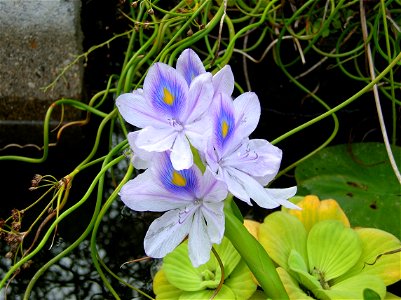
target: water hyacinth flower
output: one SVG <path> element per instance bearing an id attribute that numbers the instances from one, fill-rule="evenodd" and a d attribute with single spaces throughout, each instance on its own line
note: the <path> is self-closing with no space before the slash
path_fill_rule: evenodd
<path id="1" fill-rule="evenodd" d="M 151 224 L 146 234 L 144 242 L 145 251 L 150 257 L 161 258 L 173 250 L 188 236 L 189 257 L 194 267 L 205 263 L 209 260 L 212 244 L 220 244 L 224 234 L 224 224 L 223 201 L 227 195 L 227 189 L 224 183 L 217 181 L 208 170 L 203 175 L 196 165 L 186 170 L 178 171 L 173 168 L 168 153 L 164 152 L 153 156 L 154 162 L 150 168 L 123 186 L 120 192 L 120 196 L 125 205 L 136 211 L 143 211 L 166 212 Z"/>
<path id="2" fill-rule="evenodd" d="M 221 92 L 231 95 L 234 88 L 234 79 L 230 66 L 225 66 L 213 76 L 205 70 L 201 60 L 193 50 L 185 49 L 178 59 L 176 69 L 162 63 L 157 63 L 151 66 L 145 79 L 143 89 L 137 89 L 132 92 L 120 95 L 115 101 L 120 113 L 127 122 L 142 129 L 133 137 L 128 139 L 135 142 L 135 146 L 131 144 L 131 148 L 140 149 L 139 157 L 146 152 L 161 152 L 169 150 L 173 166 L 177 170 L 187 169 L 193 165 L 193 158 L 190 145 L 203 152 L 209 129 L 209 119 L 205 113 L 210 107 L 214 93 Z"/>
<path id="3" fill-rule="evenodd" d="M 193 160 L 190 144 L 198 149 L 202 147 L 205 127 L 202 122 L 202 117 L 212 102 L 213 91 L 212 76 L 209 72 L 198 75 L 188 84 L 183 75 L 175 69 L 163 63 L 156 63 L 151 66 L 145 79 L 143 89 L 138 89 L 130 93 L 122 94 L 117 98 L 116 103 L 120 113 L 127 122 L 137 127 L 142 128 L 139 132 L 135 142 L 138 148 L 151 152 L 163 152 L 169 150 L 172 163 L 176 170 L 186 169 L 192 166 Z"/>
<path id="4" fill-rule="evenodd" d="M 286 200 L 296 194 L 296 187 L 284 189 L 268 189 L 264 188 L 275 176 L 278 172 L 282 156 L 281 150 L 263 139 L 249 139 L 249 135 L 254 131 L 260 118 L 261 110 L 259 100 L 255 93 L 249 92 L 242 94 L 233 101 L 230 96 L 224 93 L 219 93 L 214 97 L 211 115 L 212 119 L 212 133 L 209 139 L 205 156 L 208 167 L 218 179 L 226 183 L 230 192 L 239 199 L 251 205 L 250 199 L 254 200 L 258 205 L 264 208 L 274 208 L 280 205 L 284 205 L 293 208 L 298 207 Z"/>

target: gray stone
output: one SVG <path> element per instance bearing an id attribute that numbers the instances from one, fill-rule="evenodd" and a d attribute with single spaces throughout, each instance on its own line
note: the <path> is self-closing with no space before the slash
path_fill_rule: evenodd
<path id="1" fill-rule="evenodd" d="M 82 51 L 82 35 L 80 27 L 80 0 L 36 0 L 32 1 L 20 0 L 0 0 L 0 148 L 9 142 L 26 143 L 41 141 L 41 131 L 37 134 L 26 134 L 26 132 L 33 131 L 44 118 L 49 105 L 60 98 L 81 99 L 82 95 L 82 89 L 83 69 L 82 62 L 73 65 L 57 82 L 51 89 L 43 89 L 55 80 L 64 67 L 71 63 Z M 75 109 L 66 108 L 64 121 L 81 119 L 81 112 Z M 57 108 L 51 117 L 56 124 L 60 118 L 61 109 Z M 6 132 L 13 132 L 13 136 L 9 137 Z"/>

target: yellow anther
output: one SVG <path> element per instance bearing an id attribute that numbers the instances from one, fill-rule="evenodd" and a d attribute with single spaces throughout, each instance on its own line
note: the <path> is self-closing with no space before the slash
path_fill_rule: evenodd
<path id="1" fill-rule="evenodd" d="M 175 171 L 173 171 L 171 183 L 172 182 L 174 185 L 182 187 L 186 186 L 186 180 L 182 175 Z"/>

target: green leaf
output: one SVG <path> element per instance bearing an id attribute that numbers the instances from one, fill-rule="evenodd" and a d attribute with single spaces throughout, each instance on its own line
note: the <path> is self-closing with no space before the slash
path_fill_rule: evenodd
<path id="1" fill-rule="evenodd" d="M 234 293 L 237 299 L 246 299 L 250 298 L 257 289 L 257 285 L 254 280 L 250 271 L 245 262 L 242 259 L 234 270 L 229 278 L 225 281 L 224 285 L 229 286 Z"/>
<path id="2" fill-rule="evenodd" d="M 371 227 L 379 228 L 389 232 L 400 238 L 401 234 L 401 216 L 400 185 L 391 168 L 384 145 L 379 143 L 361 143 L 363 144 L 341 145 L 325 148 L 309 159 L 302 163 L 296 168 L 295 175 L 298 185 L 298 194 L 315 194 L 321 199 L 333 198 L 338 201 L 350 220 L 352 226 Z M 401 147 L 392 147 L 398 166 L 401 166 Z"/>
<path id="3" fill-rule="evenodd" d="M 368 288 L 363 291 L 363 300 L 381 300 L 380 296 L 374 291 Z"/>
<path id="4" fill-rule="evenodd" d="M 213 255 L 208 263 L 196 268 L 193 267 L 188 255 L 188 243 L 186 241 L 180 245 L 172 252 L 167 255 L 166 256 L 163 261 L 163 269 L 168 281 L 177 288 L 184 291 L 198 291 L 207 288 L 216 288 L 218 285 L 220 280 L 220 276 L 216 276 L 216 270 L 219 268 Z"/>
<path id="5" fill-rule="evenodd" d="M 183 292 L 181 296 L 180 295 L 179 300 L 210 300 L 214 293 L 214 289 L 205 289 L 207 290 L 203 290 L 192 292 Z M 221 289 L 213 299 L 218 300 L 236 299 L 234 294 L 232 290 L 228 287 L 224 285 L 223 285 Z"/>
<path id="6" fill-rule="evenodd" d="M 220 258 L 223 264 L 224 268 L 224 270 L 225 278 L 229 277 L 232 272 L 236 267 L 240 261 L 241 257 L 237 251 L 231 243 L 225 236 L 222 241 L 219 245 L 214 245 L 214 247 Z M 212 253 L 211 256 L 213 256 L 213 267 L 218 267 L 218 271 L 219 277 L 220 279 L 220 268 L 217 261 Z M 212 260 L 212 258 L 209 262 L 209 264 Z"/>
<path id="7" fill-rule="evenodd" d="M 344 224 L 336 220 L 327 220 L 316 223 L 309 232 L 307 243 L 307 248 L 309 263 L 309 267 L 310 273 L 314 275 L 320 281 L 322 286 L 331 280 L 344 274 L 356 264 L 362 253 L 362 245 L 358 235 L 353 229 L 344 226 Z"/>
<path id="8" fill-rule="evenodd" d="M 178 299 L 181 294 L 182 294 L 182 290 L 179 289 L 170 284 L 167 279 L 163 270 L 164 269 L 160 269 L 156 274 L 153 281 L 153 290 L 158 300 L 165 300 Z"/>
<path id="9" fill-rule="evenodd" d="M 308 273 L 308 268 L 305 261 L 301 255 L 295 250 L 292 250 L 290 254 L 288 262 L 289 268 L 290 270 L 294 272 L 294 274 L 299 282 L 300 283 L 310 291 L 320 290 L 321 286 L 317 278 L 312 275 Z"/>
<path id="10" fill-rule="evenodd" d="M 306 238 L 307 234 L 305 228 L 299 219 L 294 216 L 284 212 L 274 212 L 266 217 L 264 221 L 260 226 L 259 231 L 259 241 L 266 250 L 270 257 L 280 266 L 288 270 L 288 258 L 292 249 L 295 249 L 306 260 Z"/>
<path id="11" fill-rule="evenodd" d="M 362 243 L 362 255 L 356 264 L 346 274 L 335 280 L 342 280 L 359 273 L 374 275 L 380 277 L 383 281 L 385 285 L 390 285 L 400 280 L 401 278 L 401 242 L 394 236 L 387 232 L 373 228 L 357 228 L 356 231 Z"/>
<path id="12" fill-rule="evenodd" d="M 309 297 L 300 287 L 298 282 L 292 277 L 289 274 L 284 268 L 278 266 L 277 271 L 283 283 L 288 294 L 290 299 L 312 300 L 313 298 Z M 314 280 L 316 279 L 312 279 L 310 280 Z"/>
<path id="13" fill-rule="evenodd" d="M 221 269 L 214 255 L 212 253 L 210 259 L 207 263 L 196 268 L 193 267 L 188 255 L 188 244 L 186 240 L 174 250 L 165 257 L 163 263 L 163 268 L 169 282 L 174 286 L 185 291 L 199 291 L 207 288 L 214 289 L 218 286 L 221 278 Z M 220 245 L 214 245 L 215 248 L 223 264 L 225 275 L 227 278 L 240 261 L 241 257 L 227 238 L 224 237 Z"/>
<path id="14" fill-rule="evenodd" d="M 332 300 L 355 299 L 363 299 L 363 293 L 367 288 L 371 289 L 377 293 L 380 297 L 380 299 L 383 299 L 386 293 L 386 288 L 383 282 L 378 277 L 370 275 L 365 275 L 361 274 L 347 279 L 334 285 L 328 290 L 322 290 L 321 292 L 329 296 Z M 316 295 L 318 298 L 322 296 L 316 293 Z"/>

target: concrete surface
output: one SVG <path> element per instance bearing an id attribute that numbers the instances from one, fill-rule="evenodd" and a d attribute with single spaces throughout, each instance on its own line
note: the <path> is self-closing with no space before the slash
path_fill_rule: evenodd
<path id="1" fill-rule="evenodd" d="M 82 52 L 82 36 L 80 24 L 81 0 L 36 0 L 32 1 L 20 0 L 0 0 L 0 148 L 9 143 L 25 143 L 42 142 L 42 123 L 49 105 L 54 101 L 63 97 L 77 99 L 82 99 L 82 90 L 83 68 L 82 63 L 72 66 L 52 89 L 45 92 L 43 88 L 51 83 L 66 65 Z M 65 120 L 76 120 L 81 118 L 81 112 L 73 109 L 66 109 Z M 53 117 L 54 123 L 58 123 L 61 110 L 57 110 Z"/>

